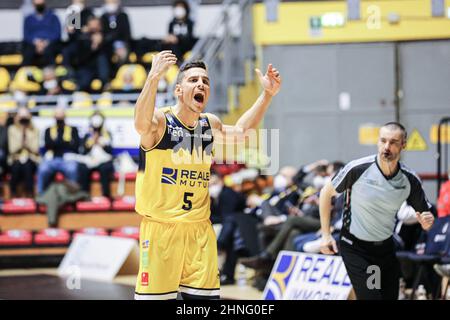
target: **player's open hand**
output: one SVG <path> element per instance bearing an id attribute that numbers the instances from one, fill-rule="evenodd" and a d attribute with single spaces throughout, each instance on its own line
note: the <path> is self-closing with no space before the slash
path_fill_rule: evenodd
<path id="1" fill-rule="evenodd" d="M 155 76 L 159 78 L 163 77 L 167 71 L 172 65 L 176 64 L 177 60 L 176 56 L 169 50 L 164 50 L 166 51 L 162 51 L 155 55 L 153 55 L 152 64 L 151 71 L 150 69 L 149 77 L 151 76 Z"/>
<path id="2" fill-rule="evenodd" d="M 266 93 L 270 95 L 271 96 L 275 96 L 279 91 L 281 87 L 281 77 L 279 71 L 270 64 L 269 64 L 266 72 L 264 76 L 259 69 L 255 69 L 255 71 Z"/>
<path id="3" fill-rule="evenodd" d="M 428 231 L 432 226 L 434 222 L 434 216 L 429 212 L 421 212 L 423 213 L 416 212 L 416 216 L 418 221 L 421 225 L 424 230 Z"/>

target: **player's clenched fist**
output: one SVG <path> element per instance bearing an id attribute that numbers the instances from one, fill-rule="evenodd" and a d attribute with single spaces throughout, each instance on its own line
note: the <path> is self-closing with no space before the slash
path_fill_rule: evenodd
<path id="1" fill-rule="evenodd" d="M 165 75 L 170 66 L 176 64 L 177 60 L 176 56 L 169 50 L 164 50 L 166 51 L 162 51 L 157 54 L 153 56 L 151 69 L 149 73 L 149 77 L 155 76 L 158 78 L 160 78 Z"/>

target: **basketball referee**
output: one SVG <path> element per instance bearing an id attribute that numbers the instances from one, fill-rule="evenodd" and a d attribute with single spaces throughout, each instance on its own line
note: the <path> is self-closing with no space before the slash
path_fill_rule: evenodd
<path id="1" fill-rule="evenodd" d="M 330 214 L 332 197 L 339 193 L 345 192 L 346 203 L 343 215 L 343 223 L 339 243 L 340 252 L 348 274 L 358 300 L 396 300 L 398 296 L 400 269 L 395 255 L 393 237 L 395 218 L 397 212 L 405 200 L 416 210 L 417 218 L 423 229 L 429 230 L 434 222 L 434 217 L 429 211 L 431 206 L 427 200 L 419 179 L 415 173 L 399 161 L 401 152 L 406 146 L 407 132 L 400 123 L 390 122 L 381 127 L 378 142 L 378 154 L 355 160 L 347 164 L 322 190 L 320 196 L 320 211 L 322 234 L 321 252 L 325 254 L 333 254 L 338 252 L 338 248 L 330 232 Z"/>

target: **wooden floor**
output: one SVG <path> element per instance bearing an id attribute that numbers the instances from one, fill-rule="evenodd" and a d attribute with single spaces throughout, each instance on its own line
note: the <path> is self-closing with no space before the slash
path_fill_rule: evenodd
<path id="1" fill-rule="evenodd" d="M 136 276 L 117 276 L 112 283 L 83 280 L 79 289 L 67 289 L 66 280 L 57 277 L 57 269 L 10 269 L 8 270 L 0 270 L 0 299 L 9 299 L 20 300 L 24 299 L 37 300 L 44 300 L 48 299 L 57 300 L 75 300 L 79 299 L 96 300 L 128 300 L 133 299 Z M 221 295 L 222 299 L 244 300 L 260 300 L 263 293 L 250 286 L 243 286 L 231 285 L 221 287 Z"/>

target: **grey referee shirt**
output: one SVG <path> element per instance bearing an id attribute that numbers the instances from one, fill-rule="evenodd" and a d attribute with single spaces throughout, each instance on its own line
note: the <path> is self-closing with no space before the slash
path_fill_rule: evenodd
<path id="1" fill-rule="evenodd" d="M 395 224 L 395 217 L 404 200 L 418 212 L 429 211 L 431 207 L 422 188 L 421 182 L 415 173 L 399 161 L 399 171 L 393 176 L 388 179 L 382 172 L 377 162 L 377 154 L 362 158 L 352 161 L 342 168 L 332 180 L 332 184 L 338 193 L 346 192 L 350 200 L 344 211 L 343 223 L 349 232 L 361 240 L 370 241 L 382 241 L 392 236 Z"/>

